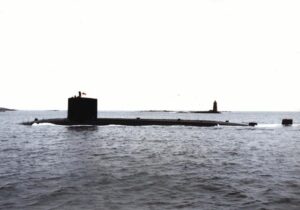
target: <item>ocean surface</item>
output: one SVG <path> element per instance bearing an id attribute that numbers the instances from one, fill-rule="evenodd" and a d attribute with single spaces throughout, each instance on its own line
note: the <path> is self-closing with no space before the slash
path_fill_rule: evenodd
<path id="1" fill-rule="evenodd" d="M 18 111 L 0 113 L 0 209 L 143 209 L 273 209 L 300 209 L 300 112 L 226 112 L 220 115 L 208 114 L 194 114 L 153 112 L 99 112 L 98 116 L 111 117 L 205 119 L 228 120 L 232 122 L 244 122 L 255 121 L 260 124 L 256 127 L 227 127 L 143 126 L 139 127 L 121 126 L 58 126 L 47 124 L 27 126 L 18 123 L 35 119 L 65 117 L 66 111 Z M 294 118 L 294 126 L 283 128 L 280 124 L 282 118 Z"/>

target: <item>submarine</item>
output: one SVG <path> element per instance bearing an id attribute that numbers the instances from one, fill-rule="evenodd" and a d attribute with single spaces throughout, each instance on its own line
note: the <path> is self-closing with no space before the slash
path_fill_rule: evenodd
<path id="1" fill-rule="evenodd" d="M 113 125 L 136 126 L 146 126 L 150 125 L 167 126 L 196 126 L 200 127 L 221 126 L 253 126 L 252 124 L 236 123 L 232 123 L 228 121 L 221 121 L 199 120 L 175 119 L 158 119 L 136 118 L 98 118 L 97 114 L 98 112 L 97 103 L 97 99 L 93 98 L 84 97 L 82 96 L 86 94 L 79 91 L 79 95 L 74 97 L 68 98 L 68 105 L 67 118 L 42 119 L 40 120 L 36 118 L 35 120 L 28 122 L 21 123 L 24 125 L 30 125 L 42 123 L 49 123 L 57 125 L 64 125 L 68 126 L 77 125 L 87 125 L 98 126 Z"/>

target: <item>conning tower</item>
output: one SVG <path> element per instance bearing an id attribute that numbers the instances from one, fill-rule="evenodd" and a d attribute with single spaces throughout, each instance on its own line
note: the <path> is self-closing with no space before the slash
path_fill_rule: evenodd
<path id="1" fill-rule="evenodd" d="M 84 122 L 91 122 L 97 120 L 97 99 L 83 97 L 81 96 L 86 94 L 79 91 L 79 95 L 77 96 L 72 97 L 68 99 L 68 120 L 81 123 Z"/>

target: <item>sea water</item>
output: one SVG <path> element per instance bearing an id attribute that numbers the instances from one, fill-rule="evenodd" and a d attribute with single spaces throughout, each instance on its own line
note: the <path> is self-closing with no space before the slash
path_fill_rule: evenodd
<path id="1" fill-rule="evenodd" d="M 108 126 L 59 126 L 48 124 L 25 126 L 18 123 L 35 119 L 65 117 L 66 111 L 18 111 L 0 113 L 0 209 L 300 209 L 300 112 L 225 112 L 221 114 L 199 114 L 152 112 L 99 112 L 98 117 L 168 118 L 220 120 L 234 122 L 247 122 L 254 121 L 258 123 L 258 127 L 222 127 L 146 126 L 137 127 L 112 125 Z M 294 118 L 294 125 L 289 127 L 280 126 L 282 118 Z"/>

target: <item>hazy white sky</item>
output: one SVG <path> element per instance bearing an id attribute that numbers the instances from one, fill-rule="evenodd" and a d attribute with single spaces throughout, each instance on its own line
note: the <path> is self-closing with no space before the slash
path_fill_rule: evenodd
<path id="1" fill-rule="evenodd" d="M 213 100 L 218 100 L 220 110 L 300 110 L 300 81 L 300 0 L 251 0 L 247 1 L 237 0 L 153 0 L 149 1 L 137 0 L 109 0 L 105 1 L 69 0 L 34 1 L 30 0 L 0 0 L 0 106 L 21 109 L 66 109 L 68 97 L 76 94 L 80 90 L 87 92 L 88 96 L 98 98 L 98 110 L 168 109 L 187 110 L 206 110 L 211 108 Z"/>

